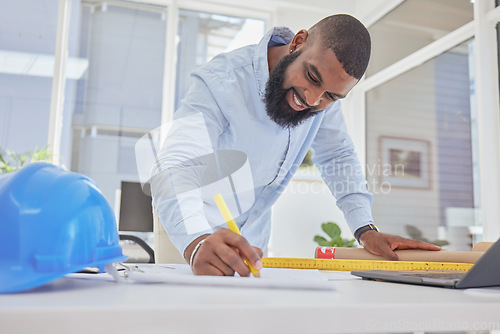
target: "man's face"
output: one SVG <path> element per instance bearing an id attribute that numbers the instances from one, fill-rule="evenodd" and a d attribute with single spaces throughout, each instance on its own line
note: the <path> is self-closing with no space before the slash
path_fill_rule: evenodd
<path id="1" fill-rule="evenodd" d="M 277 65 L 271 70 L 269 79 L 266 85 L 266 107 L 267 113 L 271 119 L 284 128 L 295 127 L 318 112 L 325 109 L 338 99 L 344 98 L 354 86 L 358 80 L 348 75 L 343 69 L 332 50 L 323 48 L 319 43 L 310 42 L 309 45 L 301 44 L 296 51 L 283 57 Z"/>

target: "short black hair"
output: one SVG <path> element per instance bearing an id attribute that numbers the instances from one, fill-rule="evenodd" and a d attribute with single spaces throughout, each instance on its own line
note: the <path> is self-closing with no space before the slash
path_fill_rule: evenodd
<path id="1" fill-rule="evenodd" d="M 369 33 L 365 26 L 358 19 L 346 14 L 339 14 L 329 16 L 321 20 L 309 29 L 310 34 L 315 34 L 318 32 L 324 47 L 332 50 L 335 54 L 338 60 L 342 65 L 345 72 L 349 75 L 357 79 L 361 78 L 366 70 L 369 61 L 371 49 L 371 41 Z"/>

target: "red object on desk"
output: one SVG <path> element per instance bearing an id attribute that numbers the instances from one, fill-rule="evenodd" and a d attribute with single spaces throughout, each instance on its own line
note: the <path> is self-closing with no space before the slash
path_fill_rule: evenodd
<path id="1" fill-rule="evenodd" d="M 315 258 L 322 259 L 335 259 L 335 253 L 336 247 L 328 247 L 324 246 L 322 247 L 317 247 L 315 251 Z"/>

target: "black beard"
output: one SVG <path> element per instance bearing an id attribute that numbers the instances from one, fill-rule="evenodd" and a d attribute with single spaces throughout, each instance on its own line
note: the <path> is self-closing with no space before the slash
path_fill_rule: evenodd
<path id="1" fill-rule="evenodd" d="M 286 96 L 290 90 L 294 90 L 295 88 L 283 89 L 284 78 L 284 74 L 289 65 L 293 63 L 297 57 L 302 53 L 298 51 L 284 56 L 271 72 L 270 71 L 269 78 L 266 84 L 266 91 L 265 98 L 267 115 L 276 123 L 283 128 L 292 128 L 297 126 L 317 113 L 318 109 L 314 107 L 308 108 L 301 111 L 296 111 L 290 107 L 286 99 Z"/>

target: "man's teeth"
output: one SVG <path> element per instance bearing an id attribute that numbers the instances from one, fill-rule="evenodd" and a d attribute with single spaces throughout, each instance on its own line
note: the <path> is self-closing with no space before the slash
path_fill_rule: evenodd
<path id="1" fill-rule="evenodd" d="M 303 107 L 303 105 L 300 101 L 295 94 L 293 94 L 294 102 L 299 106 Z"/>

